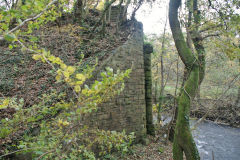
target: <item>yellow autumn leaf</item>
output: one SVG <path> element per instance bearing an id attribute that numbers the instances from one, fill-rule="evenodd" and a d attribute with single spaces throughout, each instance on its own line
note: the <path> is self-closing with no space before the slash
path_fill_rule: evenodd
<path id="1" fill-rule="evenodd" d="M 70 82 L 69 84 L 70 86 L 74 86 L 76 84 L 74 82 Z"/>
<path id="2" fill-rule="evenodd" d="M 82 74 L 76 74 L 76 78 L 82 81 L 85 81 L 86 77 Z"/>
<path id="3" fill-rule="evenodd" d="M 42 57 L 41 56 L 41 61 L 44 63 L 47 61 Z"/>
<path id="4" fill-rule="evenodd" d="M 55 59 L 57 59 L 55 57 L 51 55 L 48 59 L 50 59 L 48 60 L 52 62 L 55 63 Z"/>
<path id="5" fill-rule="evenodd" d="M 60 81 L 61 77 L 62 76 L 58 74 L 55 78 L 56 78 L 57 81 Z"/>
<path id="6" fill-rule="evenodd" d="M 58 57 L 56 57 L 54 62 L 57 64 L 61 65 L 62 63 L 61 59 Z"/>
<path id="7" fill-rule="evenodd" d="M 63 122 L 62 119 L 58 119 L 58 125 L 61 126 Z"/>
<path id="8" fill-rule="evenodd" d="M 35 60 L 38 60 L 42 58 L 42 56 L 37 54 L 36 54 L 31 57 Z"/>
<path id="9" fill-rule="evenodd" d="M 64 126 L 66 126 L 70 124 L 69 122 L 65 121 L 61 124 Z"/>
<path id="10" fill-rule="evenodd" d="M 86 95 L 88 92 L 88 90 L 87 89 L 83 89 L 82 92 L 82 94 Z"/>
<path id="11" fill-rule="evenodd" d="M 62 119 L 58 119 L 58 123 L 61 124 L 63 123 Z"/>
<path id="12" fill-rule="evenodd" d="M 77 93 L 81 91 L 81 87 L 78 85 L 74 87 L 75 92 L 77 92 Z"/>
<path id="13" fill-rule="evenodd" d="M 6 108 L 8 106 L 9 102 L 9 98 L 6 98 L 6 100 L 5 98 L 0 106 L 0 109 Z"/>
<path id="14" fill-rule="evenodd" d="M 65 82 L 70 83 L 71 81 L 69 78 L 65 78 Z"/>
<path id="15" fill-rule="evenodd" d="M 66 69 L 67 67 L 67 65 L 63 63 L 61 64 L 60 65 L 61 69 Z"/>
<path id="16" fill-rule="evenodd" d="M 76 85 L 80 85 L 83 84 L 83 81 L 76 81 L 75 83 Z"/>
<path id="17" fill-rule="evenodd" d="M 63 74 L 65 77 L 66 78 L 68 79 L 70 76 L 69 72 L 68 71 L 64 71 Z"/>
<path id="18" fill-rule="evenodd" d="M 62 74 L 62 70 L 60 69 L 58 69 L 57 72 L 57 74 L 61 75 Z"/>
<path id="19" fill-rule="evenodd" d="M 73 66 L 69 66 L 68 65 L 67 70 L 70 74 L 73 74 L 75 72 L 75 68 Z"/>

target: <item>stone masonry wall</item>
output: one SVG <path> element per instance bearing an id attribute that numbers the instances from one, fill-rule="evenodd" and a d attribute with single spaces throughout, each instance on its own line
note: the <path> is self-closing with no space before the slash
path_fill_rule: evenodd
<path id="1" fill-rule="evenodd" d="M 109 8 L 109 13 L 108 13 L 106 18 L 109 19 L 109 14 L 110 16 L 110 22 L 115 23 L 116 23 L 120 20 L 122 19 L 124 20 L 128 19 L 126 17 L 126 12 L 125 15 L 123 15 L 124 13 L 123 14 L 124 10 L 124 6 L 119 6 L 121 7 L 117 6 L 111 6 L 110 10 Z"/>
<path id="2" fill-rule="evenodd" d="M 138 141 L 139 140 L 146 135 L 146 119 L 145 86 L 144 68 L 143 45 L 143 31 L 142 24 L 138 22 L 134 22 L 133 32 L 129 39 L 121 46 L 120 46 L 113 51 L 108 59 L 104 61 L 103 65 L 95 71 L 95 77 L 100 77 L 100 72 L 104 70 L 107 67 L 111 67 L 115 71 L 119 70 L 122 71 L 126 70 L 132 67 L 132 71 L 129 78 L 125 79 L 125 87 L 123 91 L 118 95 L 106 102 L 100 105 L 97 112 L 93 112 L 89 117 L 85 117 L 91 127 L 96 127 L 100 129 L 121 131 L 124 130 L 128 133 L 131 132 L 135 132 Z"/>

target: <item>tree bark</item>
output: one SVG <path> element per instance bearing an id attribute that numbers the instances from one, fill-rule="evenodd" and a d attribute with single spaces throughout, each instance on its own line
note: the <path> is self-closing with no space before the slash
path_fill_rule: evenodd
<path id="1" fill-rule="evenodd" d="M 192 47 L 192 43 L 193 44 L 197 53 L 197 55 L 199 66 L 199 84 L 196 95 L 198 99 L 199 97 L 200 99 L 200 86 L 204 78 L 205 74 L 205 54 L 205 49 L 203 45 L 203 39 L 199 30 L 200 22 L 200 14 L 201 14 L 199 10 L 198 9 L 198 0 L 188 0 L 187 3 L 187 7 L 189 11 L 188 18 L 188 22 L 186 30 L 187 30 L 187 45 L 190 49 L 193 55 L 194 55 L 194 48 Z M 189 71 L 185 66 L 184 71 L 183 79 L 182 83 L 181 88 L 183 88 L 186 81 L 189 75 Z M 175 113 L 174 118 L 178 117 L 177 116 L 177 107 Z M 174 132 L 174 129 L 172 129 L 171 128 L 171 132 Z M 174 121 L 175 123 L 176 119 L 174 119 Z M 173 128 L 176 126 L 172 126 L 172 128 Z M 173 135 L 173 133 L 172 133 L 169 135 Z M 170 140 L 172 140 L 170 136 Z M 193 28 L 190 30 L 188 29 Z"/>
<path id="2" fill-rule="evenodd" d="M 203 39 L 199 31 L 200 21 L 201 20 L 200 17 L 201 17 L 200 12 L 198 9 L 198 0 L 193 0 L 193 10 L 194 24 L 195 26 L 193 31 L 192 40 L 194 44 L 195 48 L 197 52 L 199 63 L 199 83 L 198 94 L 198 98 L 200 98 L 200 86 L 205 76 L 205 68 L 206 64 L 205 59 L 205 49 L 203 45 Z"/>
<path id="3" fill-rule="evenodd" d="M 183 88 L 181 90 L 180 95 L 178 99 L 178 112 L 175 131 L 174 137 L 173 148 L 173 156 L 174 160 L 183 160 L 183 152 L 184 152 L 187 160 L 200 160 L 199 154 L 194 141 L 191 133 L 189 124 L 190 106 L 192 100 L 195 96 L 199 85 L 199 64 L 197 59 L 194 55 L 184 39 L 183 34 L 181 30 L 180 25 L 178 18 L 178 9 L 181 4 L 181 0 L 170 0 L 169 11 L 169 18 L 170 26 L 175 44 L 179 55 L 185 66 L 189 74 Z"/>

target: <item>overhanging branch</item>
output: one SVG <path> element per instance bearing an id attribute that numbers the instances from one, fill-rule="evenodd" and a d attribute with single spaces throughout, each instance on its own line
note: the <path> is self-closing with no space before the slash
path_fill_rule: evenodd
<path id="1" fill-rule="evenodd" d="M 26 23 L 30 21 L 33 21 L 37 19 L 42 15 L 43 15 L 44 12 L 48 10 L 50 6 L 57 2 L 59 0 L 54 0 L 48 4 L 43 10 L 44 11 L 42 11 L 37 15 L 35 17 L 29 18 L 25 20 L 17 26 L 11 30 L 6 33 L 7 34 L 9 34 L 19 29 L 20 28 Z M 0 41 L 4 40 L 4 36 L 0 36 Z"/>
<path id="2" fill-rule="evenodd" d="M 212 33 L 214 34 L 209 34 L 205 36 L 202 37 L 202 41 L 203 40 L 207 38 L 212 37 L 220 36 L 220 33 Z"/>

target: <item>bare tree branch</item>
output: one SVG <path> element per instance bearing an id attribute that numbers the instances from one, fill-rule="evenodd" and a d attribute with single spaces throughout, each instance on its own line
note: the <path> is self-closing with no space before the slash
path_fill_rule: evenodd
<path id="1" fill-rule="evenodd" d="M 213 109 L 219 100 L 223 98 L 223 97 L 231 87 L 232 86 L 238 81 L 240 74 L 237 74 L 234 78 L 230 83 L 228 87 L 218 98 L 215 102 L 215 103 L 212 104 L 209 108 L 205 115 L 201 116 L 203 117 L 201 118 L 196 122 L 192 128 L 192 130 L 196 128 L 197 126 L 198 125 L 207 117 L 211 110 L 212 109 Z"/>
<path id="2" fill-rule="evenodd" d="M 217 24 L 219 25 L 210 26 L 205 28 L 201 30 L 199 30 L 200 33 L 203 32 L 213 29 L 218 28 L 224 26 L 221 24 Z"/>
<path id="3" fill-rule="evenodd" d="M 8 0 L 4 0 L 5 3 L 8 8 L 10 8 L 10 6 L 8 2 L 6 1 Z"/>
<path id="4" fill-rule="evenodd" d="M 138 3 L 137 7 L 135 7 L 132 13 L 131 18 L 131 19 L 135 18 L 135 15 L 137 11 L 141 6 L 144 0 L 140 0 Z"/>
<path id="5" fill-rule="evenodd" d="M 96 29 L 98 25 L 99 27 L 99 25 L 103 19 L 105 15 L 105 13 L 108 11 L 109 7 L 117 0 L 111 0 L 106 6 L 101 16 L 101 17 L 94 27 L 92 32 L 94 32 Z M 91 34 L 90 37 L 92 36 Z"/>
<path id="6" fill-rule="evenodd" d="M 95 3 L 94 8 L 95 10 L 98 5 L 100 0 L 97 0 L 96 5 Z"/>
<path id="7" fill-rule="evenodd" d="M 210 37 L 220 36 L 220 33 L 212 33 L 214 34 L 209 34 L 205 36 L 202 37 L 202 40 L 207 38 Z"/>

